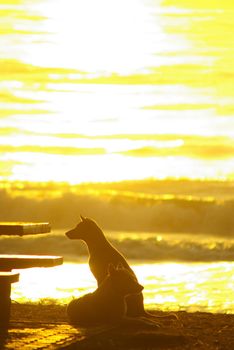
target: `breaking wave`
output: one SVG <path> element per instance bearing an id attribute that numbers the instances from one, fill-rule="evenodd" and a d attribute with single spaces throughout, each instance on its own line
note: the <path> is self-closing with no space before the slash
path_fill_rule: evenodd
<path id="1" fill-rule="evenodd" d="M 21 196 L 17 197 L 12 197 L 6 192 L 0 190 L 0 221 L 49 221 L 54 229 L 69 228 L 76 225 L 79 220 L 79 214 L 92 218 L 105 230 L 148 232 L 180 233 L 207 234 L 226 237 L 232 237 L 234 233 L 234 199 L 226 199 L 222 200 L 198 198 L 190 196 L 185 197 L 175 196 L 167 196 L 151 195 L 129 192 L 125 193 L 117 192 L 106 193 L 100 192 L 94 193 L 63 193 L 59 198 L 53 198 L 36 196 L 29 198 Z"/>
<path id="2" fill-rule="evenodd" d="M 146 235 L 138 233 L 137 239 L 135 234 L 127 233 L 114 233 L 108 237 L 112 244 L 129 259 L 136 259 L 140 261 L 144 261 L 148 260 L 155 261 L 172 261 L 203 262 L 226 261 L 232 261 L 234 254 L 234 240 L 216 240 L 212 237 L 206 237 L 202 240 L 198 239 L 192 235 L 164 235 L 148 234 Z M 51 234 L 20 238 L 21 237 L 0 237 L 0 253 L 19 254 L 35 254 L 62 255 L 66 261 L 80 262 L 86 260 L 88 252 L 85 244 L 80 241 L 72 241 L 66 238 L 62 232 L 56 232 Z"/>
<path id="3" fill-rule="evenodd" d="M 51 184 L 41 188 L 32 184 L 10 192 L 0 188 L 0 221 L 28 221 L 32 222 L 49 221 L 52 227 L 52 234 L 21 238 L 13 237 L 0 237 L 0 253 L 51 254 L 64 256 L 68 261 L 78 261 L 83 259 L 87 254 L 86 246 L 80 242 L 68 240 L 63 233 L 75 226 L 80 219 L 80 214 L 94 219 L 110 238 L 112 242 L 124 255 L 130 259 L 161 261 L 232 261 L 234 254 L 234 213 L 233 183 L 224 184 L 180 182 L 167 182 L 148 181 L 140 183 L 105 184 L 70 187 Z M 54 196 L 51 194 L 58 191 L 58 195 Z M 172 194 L 165 194 L 168 189 Z M 18 195 L 11 195 L 14 191 Z M 194 196 L 196 192 L 200 197 Z"/>

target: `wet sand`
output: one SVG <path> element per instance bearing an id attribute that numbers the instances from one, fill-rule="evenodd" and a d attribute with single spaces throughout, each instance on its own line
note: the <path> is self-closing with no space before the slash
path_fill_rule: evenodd
<path id="1" fill-rule="evenodd" d="M 175 312 L 177 319 L 170 320 L 160 319 L 161 326 L 157 328 L 147 326 L 135 325 L 124 325 L 116 327 L 98 327 L 90 329 L 74 328 L 68 324 L 66 314 L 66 308 L 60 305 L 46 304 L 13 304 L 12 309 L 11 326 L 9 332 L 11 336 L 8 343 L 6 343 L 6 349 L 20 349 L 23 345 L 23 331 L 26 330 L 25 333 L 27 348 L 32 349 L 36 348 L 40 345 L 32 342 L 44 342 L 50 344 L 46 349 L 137 349 L 178 349 L 182 350 L 187 349 L 191 350 L 195 349 L 210 350 L 227 350 L 234 349 L 234 315 L 203 313 L 199 312 L 193 313 L 188 313 L 184 311 Z M 151 311 L 157 315 L 162 316 L 167 314 L 159 311 Z M 38 336 L 37 327 L 40 332 L 41 341 Z M 32 335 L 33 331 L 35 334 L 33 339 Z M 31 341 L 32 347 L 28 347 Z M 31 336 L 30 341 L 26 338 Z"/>

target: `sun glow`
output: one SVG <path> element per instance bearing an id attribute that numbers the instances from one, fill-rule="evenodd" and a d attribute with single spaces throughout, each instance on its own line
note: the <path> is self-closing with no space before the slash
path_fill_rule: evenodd
<path id="1" fill-rule="evenodd" d="M 144 1 L 136 0 L 121 0 L 117 2 L 105 0 L 97 1 L 93 0 L 81 1 L 79 0 L 74 2 L 56 1 L 49 1 L 35 4 L 35 9 L 48 18 L 43 23 L 42 29 L 49 33 L 50 40 L 52 44 L 46 43 L 38 48 L 35 44 L 26 59 L 35 64 L 54 66 L 55 60 L 57 66 L 64 67 L 75 67 L 82 71 L 92 72 L 96 74 L 106 72 L 117 72 L 123 74 L 128 73 L 137 69 L 144 69 L 146 65 L 151 65 L 155 60 L 152 56 L 152 44 L 154 41 L 155 23 L 152 19 L 150 12 Z M 157 35 L 163 41 L 165 35 L 161 29 L 159 17 L 157 28 Z"/>
<path id="2" fill-rule="evenodd" d="M 0 44 L 3 49 L 0 58 L 0 71 L 2 78 L 0 93 L 0 151 L 2 155 L 0 173 L 0 179 L 36 181 L 65 181 L 71 184 L 87 181 L 118 181 L 126 179 L 180 177 L 207 179 L 233 179 L 234 129 L 232 87 L 231 45 L 232 33 L 229 26 L 230 14 L 225 2 L 223 11 L 217 12 L 210 2 L 205 10 L 184 2 L 133 0 L 121 1 L 104 0 L 70 1 L 38 0 L 32 4 L 22 0 L 19 5 L 0 3 L 0 7 L 3 11 L 1 26 Z M 216 42 L 214 33 L 225 39 Z"/>

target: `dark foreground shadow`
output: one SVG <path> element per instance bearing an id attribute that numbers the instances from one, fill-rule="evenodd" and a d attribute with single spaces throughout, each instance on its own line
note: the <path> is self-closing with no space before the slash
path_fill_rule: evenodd
<path id="1" fill-rule="evenodd" d="M 113 350 L 122 349 L 120 350 L 139 349 L 141 350 L 146 349 L 171 349 L 175 348 L 178 349 L 183 348 L 189 346 L 190 341 L 189 337 L 180 334 L 162 330 L 155 331 L 139 330 L 129 330 L 118 328 L 114 329 L 98 332 L 92 334 L 84 332 L 86 336 L 83 341 L 79 341 L 79 344 L 73 344 L 72 349 L 107 350 Z"/>
<path id="2" fill-rule="evenodd" d="M 113 350 L 122 349 L 120 350 L 139 349 L 141 350 L 146 349 L 172 349 L 174 348 L 179 349 L 188 348 L 191 341 L 190 337 L 183 334 L 179 327 L 173 328 L 175 327 L 161 326 L 156 327 L 151 323 L 146 323 L 138 319 L 137 322 L 131 322 L 127 321 L 122 322 L 117 325 L 112 325 L 82 328 L 83 340 L 78 343 L 73 345 L 70 349 L 87 349 L 91 350 L 95 349 L 100 350 Z M 81 327 L 73 325 L 77 330 L 81 331 Z"/>

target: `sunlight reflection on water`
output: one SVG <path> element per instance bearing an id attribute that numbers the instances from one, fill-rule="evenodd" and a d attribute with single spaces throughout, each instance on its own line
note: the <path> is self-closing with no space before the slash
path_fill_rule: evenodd
<path id="1" fill-rule="evenodd" d="M 142 263 L 132 262 L 133 268 L 144 287 L 145 304 L 147 308 L 155 308 L 163 310 L 176 310 L 199 311 L 221 312 L 234 313 L 234 300 L 230 292 L 234 287 L 234 263 L 230 262 L 206 263 Z M 13 285 L 12 299 L 20 302 L 31 301 L 37 302 L 42 299 L 47 299 L 49 303 L 54 298 L 57 302 L 66 303 L 73 297 L 78 297 L 93 291 L 96 287 L 96 282 L 89 269 L 87 264 L 66 263 L 62 266 L 48 269 L 30 269 L 21 271 L 20 283 Z"/>

